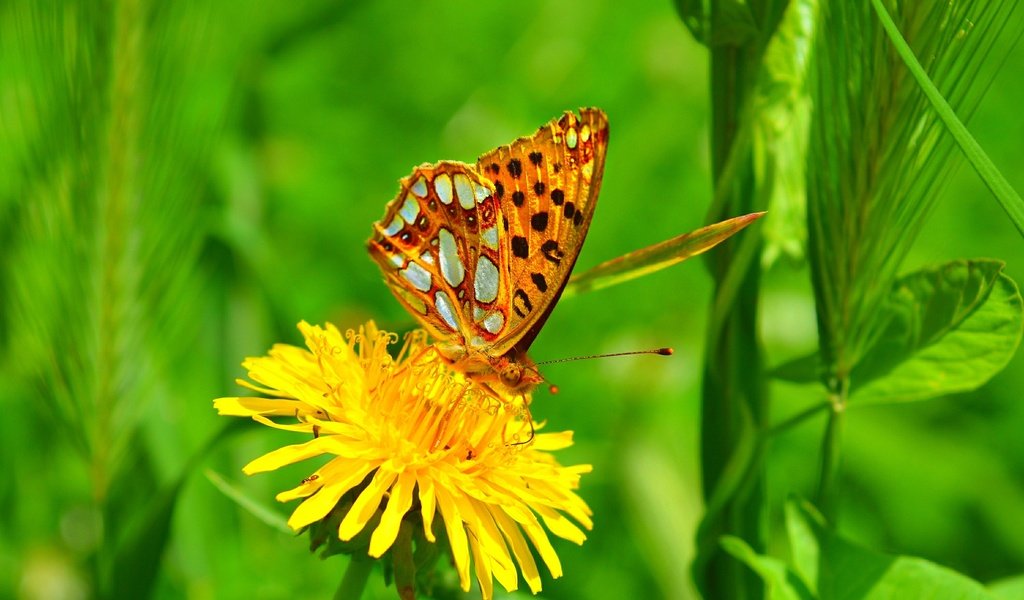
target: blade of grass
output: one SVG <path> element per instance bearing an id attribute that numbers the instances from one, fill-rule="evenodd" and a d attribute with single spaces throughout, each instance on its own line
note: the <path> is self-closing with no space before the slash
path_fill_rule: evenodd
<path id="1" fill-rule="evenodd" d="M 215 487 L 259 520 L 277 531 L 293 535 L 294 531 L 288 526 L 286 521 L 281 514 L 261 504 L 244 493 L 236 486 L 230 483 L 217 473 L 207 468 L 203 473 Z"/>
<path id="2" fill-rule="evenodd" d="M 659 271 L 707 251 L 741 230 L 766 213 L 757 212 L 719 222 L 624 255 L 605 262 L 581 274 L 574 276 L 566 287 L 563 297 L 613 286 L 646 275 Z"/>
<path id="3" fill-rule="evenodd" d="M 996 198 L 1021 235 L 1024 236 L 1024 202 L 1001 173 L 956 115 L 941 93 L 932 82 L 883 5 L 880 0 L 870 0 L 882 25 L 903 61 L 965 155 L 980 177 Z"/>

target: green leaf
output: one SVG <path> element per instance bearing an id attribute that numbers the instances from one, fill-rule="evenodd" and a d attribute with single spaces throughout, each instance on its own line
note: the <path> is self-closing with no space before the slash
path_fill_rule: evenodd
<path id="1" fill-rule="evenodd" d="M 950 569 L 916 557 L 887 555 L 867 549 L 839 537 L 826 527 L 815 511 L 805 504 L 801 504 L 789 516 L 801 522 L 800 528 L 813 532 L 820 549 L 817 587 L 821 600 L 900 600 L 908 598 L 926 598 L 934 600 L 995 600 L 993 596 L 980 583 Z"/>
<path id="2" fill-rule="evenodd" d="M 741 539 L 733 536 L 724 536 L 720 543 L 724 550 L 751 568 L 762 578 L 768 590 L 768 597 L 774 600 L 810 600 L 815 597 L 807 588 L 803 581 L 779 559 L 758 554 L 745 542 Z"/>
<path id="3" fill-rule="evenodd" d="M 728 535 L 721 540 L 722 547 L 761 576 L 769 590 L 769 597 L 783 600 L 813 598 L 824 600 L 895 600 L 907 598 L 974 600 L 992 600 L 996 598 L 979 583 L 950 569 L 916 557 L 888 555 L 864 548 L 840 537 L 827 527 L 819 513 L 809 503 L 790 500 L 786 508 L 786 524 L 796 567 L 787 565 L 779 559 L 757 554 L 742 540 Z M 1006 589 L 1012 589 L 1014 583 L 1010 582 Z"/>
<path id="4" fill-rule="evenodd" d="M 704 0 L 675 0 L 674 4 L 679 15 L 684 24 L 699 43 L 707 45 L 707 32 L 709 17 L 706 8 Z"/>
<path id="5" fill-rule="evenodd" d="M 851 403 L 890 403 L 922 400 L 977 388 L 1005 367 L 1019 344 L 1022 332 L 1022 299 L 1015 283 L 1002 272 L 1003 263 L 992 260 L 960 260 L 905 276 L 896 282 L 884 309 L 888 325 L 851 375 Z"/>
<path id="6" fill-rule="evenodd" d="M 920 558 L 903 556 L 895 557 L 875 553 L 836 539 L 830 551 L 835 562 L 835 568 L 827 587 L 822 581 L 822 598 L 862 599 L 867 600 L 902 600 L 908 598 L 917 598 L 969 600 L 993 600 L 993 596 L 979 583 L 957 572 Z"/>
<path id="7" fill-rule="evenodd" d="M 1024 600 L 1024 574 L 1000 580 L 989 584 L 989 589 L 995 598 L 1002 600 Z"/>
<path id="8" fill-rule="evenodd" d="M 758 33 L 759 29 L 748 3 L 744 0 L 713 0 L 714 4 L 710 11 L 712 22 L 710 35 L 707 42 L 714 46 L 727 45 L 741 46 L 754 40 Z"/>
<path id="9" fill-rule="evenodd" d="M 821 372 L 821 365 L 817 351 L 809 354 L 792 359 L 774 367 L 768 373 L 769 377 L 780 380 L 795 383 L 809 383 L 820 380 Z"/>
<path id="10" fill-rule="evenodd" d="M 1021 235 L 1024 236 L 1024 202 L 997 168 L 955 113 L 953 109 L 933 83 L 907 43 L 880 0 L 871 0 L 881 23 L 900 56 L 917 82 L 924 94 L 980 177 L 993 194 Z"/>
<path id="11" fill-rule="evenodd" d="M 794 569 L 809 587 L 813 593 L 817 594 L 817 584 L 819 573 L 820 554 L 821 550 L 813 527 L 803 518 L 798 500 L 790 499 L 785 506 L 785 521 Z M 809 511 L 810 507 L 806 505 L 805 510 Z"/>
<path id="12" fill-rule="evenodd" d="M 108 569 L 104 574 L 104 597 L 121 598 L 138 598 L 149 597 L 157 580 L 164 551 L 171 538 L 171 524 L 181 491 L 190 476 L 215 447 L 238 431 L 246 422 L 239 420 L 225 425 L 192 454 L 173 483 L 160 489 L 147 476 L 151 470 L 147 454 L 134 463 L 128 463 L 115 480 L 111 492 L 123 494 L 133 491 L 146 494 L 148 501 L 143 504 L 112 503 L 108 510 L 122 509 L 126 514 L 124 526 L 119 520 L 112 520 L 117 538 Z M 130 489 L 133 471 L 138 479 L 138 489 Z"/>
<path id="13" fill-rule="evenodd" d="M 140 598 L 150 596 L 160 568 L 162 554 L 170 538 L 170 526 L 183 481 L 179 482 L 153 497 L 145 513 L 137 513 L 136 518 L 127 529 L 126 536 L 117 547 L 106 588 L 110 598 Z"/>
<path id="14" fill-rule="evenodd" d="M 705 252 L 733 235 L 766 213 L 758 212 L 723 221 L 642 249 L 605 262 L 583 273 L 573 276 L 563 292 L 563 297 L 613 286 L 663 269 Z"/>
<path id="15" fill-rule="evenodd" d="M 697 41 L 704 45 L 732 45 L 739 46 L 754 40 L 758 34 L 759 29 L 747 0 L 675 0 L 674 5 L 682 21 Z"/>

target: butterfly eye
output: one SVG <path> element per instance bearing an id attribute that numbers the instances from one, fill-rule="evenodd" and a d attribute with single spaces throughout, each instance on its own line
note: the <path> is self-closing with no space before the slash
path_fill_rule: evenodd
<path id="1" fill-rule="evenodd" d="M 500 376 L 503 383 L 511 387 L 517 386 L 520 382 L 522 378 L 522 370 L 519 364 L 515 363 L 508 363 L 501 371 Z"/>

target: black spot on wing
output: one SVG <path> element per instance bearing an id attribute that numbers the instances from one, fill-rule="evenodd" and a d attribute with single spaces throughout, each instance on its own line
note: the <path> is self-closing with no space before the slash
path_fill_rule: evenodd
<path id="1" fill-rule="evenodd" d="M 539 273 L 532 273 L 531 278 L 534 284 L 539 292 L 543 293 L 547 291 L 548 287 L 546 280 L 543 274 Z"/>
<path id="2" fill-rule="evenodd" d="M 541 251 L 545 258 L 556 265 L 560 265 L 561 260 L 564 256 L 564 252 L 560 250 L 558 242 L 554 240 L 548 240 L 542 244 Z"/>
<path id="3" fill-rule="evenodd" d="M 524 259 L 528 257 L 529 253 L 529 248 L 527 239 L 522 236 L 513 236 L 511 243 L 512 250 L 514 256 Z"/>
<path id="4" fill-rule="evenodd" d="M 520 318 L 524 318 L 532 311 L 533 307 L 528 295 L 522 288 L 516 290 L 513 296 L 512 303 L 513 310 Z"/>

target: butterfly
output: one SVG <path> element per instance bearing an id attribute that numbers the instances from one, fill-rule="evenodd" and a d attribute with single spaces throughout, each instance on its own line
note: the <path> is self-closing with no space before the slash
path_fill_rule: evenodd
<path id="1" fill-rule="evenodd" d="M 525 394 L 543 380 L 527 352 L 561 295 L 584 242 L 596 205 L 604 168 L 608 137 L 607 116 L 600 109 L 582 108 L 578 115 L 570 111 L 542 126 L 536 133 L 480 155 L 475 165 L 451 161 L 420 165 L 401 181 L 399 194 L 387 205 L 384 218 L 374 224 L 367 250 L 383 271 L 385 281 L 398 300 L 437 341 L 434 347 L 452 366 L 477 382 L 512 395 Z"/>

